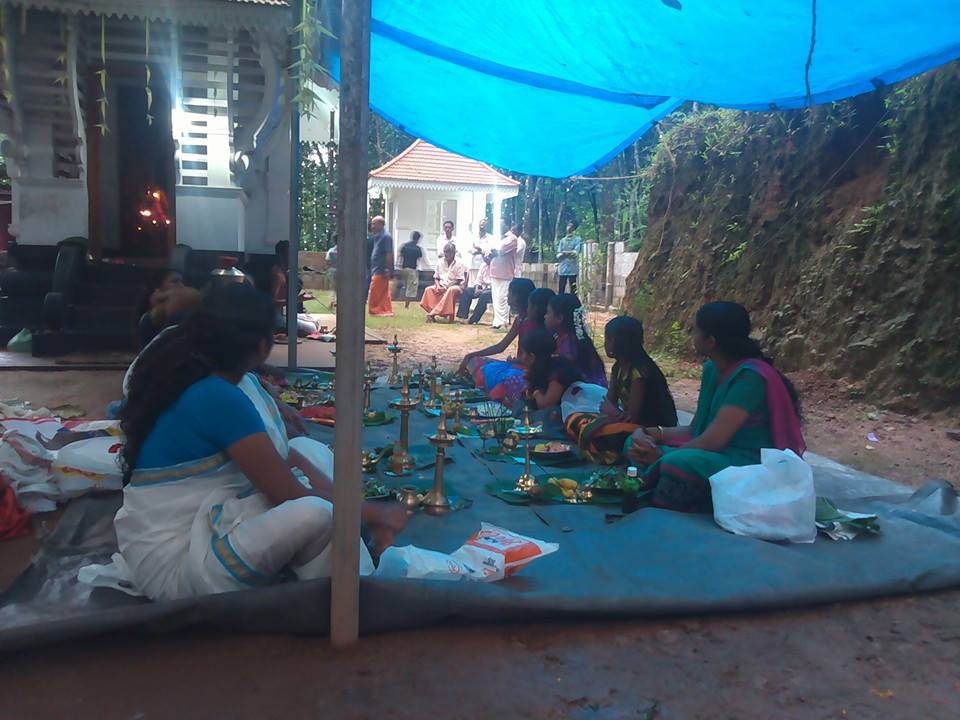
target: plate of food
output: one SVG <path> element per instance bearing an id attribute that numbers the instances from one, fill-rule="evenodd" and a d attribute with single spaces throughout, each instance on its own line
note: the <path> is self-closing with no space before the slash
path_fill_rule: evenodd
<path id="1" fill-rule="evenodd" d="M 510 409 L 501 403 L 494 401 L 485 401 L 477 404 L 472 410 L 472 414 L 477 418 L 490 420 L 510 417 L 514 414 Z"/>
<path id="2" fill-rule="evenodd" d="M 364 484 L 363 493 L 364 500 L 387 500 L 392 498 L 393 492 L 383 483 L 375 481 L 369 481 Z"/>
<path id="3" fill-rule="evenodd" d="M 556 459 L 566 457 L 572 455 L 572 447 L 567 443 L 559 441 L 552 441 L 537 443 L 531 447 L 531 455 L 536 457 Z"/>
<path id="4" fill-rule="evenodd" d="M 637 478 L 629 476 L 624 468 L 607 468 L 593 472 L 585 483 L 596 495 L 621 496 L 627 492 L 636 493 L 644 489 L 642 481 Z"/>
<path id="5" fill-rule="evenodd" d="M 366 412 L 363 417 L 363 424 L 368 427 L 388 424 L 393 421 L 395 416 L 391 413 L 386 412 L 379 410 Z"/>

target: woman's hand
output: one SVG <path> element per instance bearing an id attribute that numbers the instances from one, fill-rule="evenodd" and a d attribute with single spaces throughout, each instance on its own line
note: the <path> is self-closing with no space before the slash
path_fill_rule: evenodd
<path id="1" fill-rule="evenodd" d="M 638 429 L 631 436 L 631 443 L 627 454 L 629 459 L 640 465 L 646 466 L 652 464 L 658 460 L 663 454 L 657 445 L 656 441 L 642 429 Z"/>
<path id="2" fill-rule="evenodd" d="M 473 359 L 474 355 L 473 353 L 469 353 L 464 356 L 458 368 L 458 374 L 464 375 L 468 373 L 467 364 Z"/>

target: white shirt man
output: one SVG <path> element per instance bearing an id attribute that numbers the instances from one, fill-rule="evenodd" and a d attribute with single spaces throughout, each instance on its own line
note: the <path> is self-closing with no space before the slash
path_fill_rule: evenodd
<path id="1" fill-rule="evenodd" d="M 461 257 L 461 248 L 460 243 L 454 233 L 454 223 L 450 219 L 443 222 L 443 231 L 436 237 L 436 260 L 435 267 L 443 257 L 443 249 L 449 243 L 453 243 L 457 248 L 457 257 Z"/>
<path id="2" fill-rule="evenodd" d="M 525 260 L 525 255 L 527 247 L 527 244 L 524 238 L 518 234 L 517 237 L 517 245 L 515 269 L 515 277 L 521 277 L 522 265 Z"/>
<path id="3" fill-rule="evenodd" d="M 470 271 L 470 285 L 475 284 L 478 275 L 480 271 L 485 265 L 484 258 L 493 248 L 496 238 L 487 232 L 487 226 L 486 219 L 482 218 L 479 224 L 479 234 L 473 241 L 472 245 L 469 249 L 469 252 L 472 257 L 469 263 Z"/>
<path id="4" fill-rule="evenodd" d="M 505 226 L 505 233 L 499 244 L 493 251 L 494 255 L 490 263 L 491 292 L 494 310 L 493 328 L 498 329 L 507 325 L 509 321 L 508 291 L 510 282 L 516 275 L 517 237 L 509 228 L 509 226 Z"/>

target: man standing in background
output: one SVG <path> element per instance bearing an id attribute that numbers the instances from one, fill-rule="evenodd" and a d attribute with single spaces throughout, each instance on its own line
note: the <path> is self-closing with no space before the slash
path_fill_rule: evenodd
<path id="1" fill-rule="evenodd" d="M 440 261 L 443 258 L 444 250 L 447 244 L 452 243 L 457 247 L 457 256 L 460 256 L 459 248 L 459 244 L 454 233 L 454 222 L 448 219 L 443 222 L 443 230 L 436 240 L 436 260 L 435 267 L 439 266 Z"/>
<path id="2" fill-rule="evenodd" d="M 508 290 L 510 281 L 515 277 L 517 253 L 517 237 L 512 231 L 510 225 L 505 219 L 502 224 L 503 237 L 496 247 L 490 252 L 490 279 L 494 313 L 492 325 L 493 329 L 500 329 L 506 326 L 509 322 Z"/>
<path id="3" fill-rule="evenodd" d="M 582 247 L 582 239 L 576 232 L 578 225 L 574 220 L 567 224 L 565 236 L 558 241 L 557 252 L 559 283 L 559 294 L 564 294 L 566 288 L 569 283 L 571 295 L 577 296 L 577 280 L 579 272 L 579 258 Z"/>
<path id="4" fill-rule="evenodd" d="M 399 247 L 399 253 L 401 257 L 401 272 L 404 288 L 404 308 L 409 308 L 410 302 L 418 300 L 419 296 L 419 269 L 421 260 L 423 256 L 423 250 L 419 245 L 422 235 L 419 231 L 413 231 L 409 241 Z"/>
<path id="5" fill-rule="evenodd" d="M 521 234 L 521 226 L 518 224 L 514 224 L 511 228 L 511 232 L 517 237 L 517 246 L 515 266 L 515 277 L 520 277 L 522 274 L 522 265 L 525 260 L 525 255 L 527 247 L 527 243 Z"/>
<path id="6" fill-rule="evenodd" d="M 495 238 L 487 232 L 487 220 L 485 217 L 480 219 L 479 224 L 479 236 L 475 241 L 471 250 L 472 259 L 470 263 L 470 269 L 469 286 L 475 285 L 480 271 L 485 265 L 485 258 L 491 249 L 492 244 Z"/>
<path id="7" fill-rule="evenodd" d="M 368 311 L 371 316 L 393 316 L 390 295 L 390 280 L 394 266 L 393 257 L 393 240 L 390 234 L 385 231 L 385 219 L 381 216 L 375 216 L 371 222 L 371 228 L 373 232 L 373 247 L 370 258 L 370 272 L 371 276 L 368 299 Z"/>

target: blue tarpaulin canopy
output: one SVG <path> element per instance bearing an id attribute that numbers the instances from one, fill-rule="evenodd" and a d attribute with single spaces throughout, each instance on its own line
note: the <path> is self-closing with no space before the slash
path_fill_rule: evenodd
<path id="1" fill-rule="evenodd" d="M 376 111 L 409 132 L 452 151 L 519 172 L 556 177 L 589 172 L 603 165 L 658 120 L 688 100 L 750 110 L 797 107 L 840 99 L 895 82 L 960 56 L 960 0 L 746 0 L 386 0 L 374 0 L 371 45 L 371 105 Z"/>

